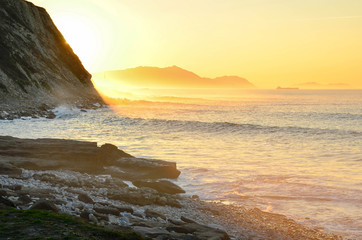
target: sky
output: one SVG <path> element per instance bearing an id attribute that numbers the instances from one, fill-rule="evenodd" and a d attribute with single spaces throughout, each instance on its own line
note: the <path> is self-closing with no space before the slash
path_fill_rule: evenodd
<path id="1" fill-rule="evenodd" d="M 317 82 L 325 86 L 332 83 L 349 84 L 341 87 L 362 89 L 362 0 L 356 0 L 101 0 L 31 0 L 34 4 L 46 8 L 56 24 L 90 73 L 144 66 L 165 67 L 175 65 L 193 72 L 203 77 L 215 77 L 227 75 L 237 75 L 245 78 L 260 88 L 291 87 L 307 82 Z"/>

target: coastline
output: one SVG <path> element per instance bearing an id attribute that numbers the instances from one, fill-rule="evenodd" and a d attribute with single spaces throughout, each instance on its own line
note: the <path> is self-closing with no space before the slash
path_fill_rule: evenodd
<path id="1" fill-rule="evenodd" d="M 111 145 L 106 145 L 107 151 L 103 151 L 94 143 L 65 140 L 46 139 L 42 146 L 42 140 L 27 140 L 8 137 L 2 137 L 0 152 L 1 160 L 1 197 L 11 201 L 17 208 L 24 209 L 30 208 L 37 202 L 43 200 L 51 201 L 59 212 L 81 217 L 115 230 L 136 231 L 142 235 L 159 239 L 170 238 L 180 239 L 191 235 L 197 239 L 209 239 L 213 237 L 217 239 L 270 239 L 344 239 L 338 235 L 324 233 L 316 229 L 310 229 L 282 215 L 264 212 L 256 208 L 251 209 L 219 203 L 202 201 L 196 196 L 189 197 L 181 191 L 179 187 L 170 182 L 163 184 L 160 178 L 177 178 L 179 173 L 175 164 L 157 160 L 148 160 L 135 158 Z M 74 158 L 81 159 L 82 163 L 74 164 Z M 153 182 L 153 185 L 145 187 L 145 182 Z M 90 168 L 84 168 L 84 163 L 91 164 Z M 49 148 L 49 143 L 56 143 L 53 148 Z M 122 165 L 117 161 L 121 159 L 126 160 Z M 92 153 L 99 157 L 92 160 Z M 64 151 L 64 149 L 73 149 L 73 151 Z M 133 174 L 124 174 L 125 170 Z M 141 186 L 137 180 L 143 182 Z"/>

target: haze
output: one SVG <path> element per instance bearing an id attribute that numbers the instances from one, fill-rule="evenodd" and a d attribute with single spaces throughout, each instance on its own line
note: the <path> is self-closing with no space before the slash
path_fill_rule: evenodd
<path id="1" fill-rule="evenodd" d="M 94 72 L 131 68 L 139 66 L 151 66 L 164 67 L 176 65 L 205 77 L 213 78 L 226 75 L 236 75 L 245 78 L 260 88 L 274 88 L 278 86 L 290 87 L 303 83 L 316 82 L 322 86 L 334 86 L 338 88 L 362 88 L 362 69 L 360 65 L 362 61 L 362 0 L 308 0 L 302 1 L 292 0 L 288 1 L 282 0 L 200 0 L 196 1 L 186 0 L 137 0 L 106 0 L 102 1 L 90 0 L 31 0 L 37 5 L 46 8 L 57 25 L 89 71 Z"/>

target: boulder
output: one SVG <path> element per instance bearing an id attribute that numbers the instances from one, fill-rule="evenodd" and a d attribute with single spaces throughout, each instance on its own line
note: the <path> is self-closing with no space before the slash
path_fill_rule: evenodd
<path id="1" fill-rule="evenodd" d="M 80 213 L 80 217 L 85 219 L 89 220 L 90 212 L 88 211 L 83 211 Z"/>
<path id="2" fill-rule="evenodd" d="M 132 207 L 122 206 L 124 207 L 115 207 L 118 211 L 122 212 L 126 212 L 132 214 L 134 213 L 134 211 Z"/>
<path id="3" fill-rule="evenodd" d="M 46 200 L 39 200 L 30 207 L 30 209 L 37 210 L 41 210 L 48 211 L 57 212 L 59 211 L 58 207 L 54 206 L 56 205 L 50 201 Z"/>
<path id="4" fill-rule="evenodd" d="M 146 209 L 145 212 L 146 217 L 149 218 L 160 218 L 164 220 L 166 220 L 166 217 L 162 214 L 157 212 L 150 209 Z"/>
<path id="5" fill-rule="evenodd" d="M 96 207 L 92 208 L 98 213 L 103 214 L 109 214 L 113 215 L 118 216 L 120 215 L 120 211 L 118 209 L 109 207 Z"/>
<path id="6" fill-rule="evenodd" d="M 114 166 L 118 166 L 121 172 L 111 171 L 109 172 L 115 177 L 119 176 L 126 179 L 130 180 L 149 179 L 159 179 L 164 178 L 175 179 L 179 176 L 181 172 L 176 168 L 176 163 L 159 160 L 139 158 L 131 158 L 123 157 L 114 162 Z"/>
<path id="7" fill-rule="evenodd" d="M 78 195 L 78 200 L 83 202 L 86 203 L 90 204 L 94 204 L 94 201 L 87 195 L 83 193 L 82 193 Z"/>
<path id="8" fill-rule="evenodd" d="M 21 195 L 18 200 L 19 201 L 23 203 L 23 204 L 27 204 L 31 202 L 32 200 L 29 196 L 25 195 Z"/>

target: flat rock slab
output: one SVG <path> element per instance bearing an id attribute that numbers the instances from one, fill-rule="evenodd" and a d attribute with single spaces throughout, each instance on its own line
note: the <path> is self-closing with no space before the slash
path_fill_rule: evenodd
<path id="1" fill-rule="evenodd" d="M 142 179 L 177 178 L 181 172 L 176 167 L 176 163 L 159 160 L 144 159 L 136 158 L 128 154 L 111 144 L 105 144 L 100 147 L 98 147 L 96 142 L 92 142 L 58 139 L 23 139 L 6 136 L 0 136 L 0 174 L 18 175 L 22 173 L 20 168 L 36 170 L 69 170 L 86 173 L 107 174 L 120 178 L 129 180 Z"/>

